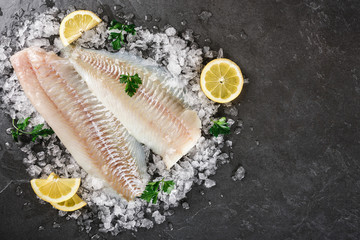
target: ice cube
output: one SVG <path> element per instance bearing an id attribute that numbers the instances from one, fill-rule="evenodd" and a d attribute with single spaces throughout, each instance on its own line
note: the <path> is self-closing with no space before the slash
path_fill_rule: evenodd
<path id="1" fill-rule="evenodd" d="M 204 184 L 206 188 L 210 188 L 216 185 L 216 182 L 215 181 L 210 179 L 206 179 Z"/>
<path id="2" fill-rule="evenodd" d="M 182 205 L 183 208 L 187 210 L 190 208 L 189 204 L 187 202 L 183 202 Z"/>
<path id="3" fill-rule="evenodd" d="M 155 211 L 154 213 L 153 211 L 152 217 L 153 217 L 156 224 L 160 224 L 164 222 L 165 220 L 165 216 L 161 215 L 159 211 Z"/>
<path id="4" fill-rule="evenodd" d="M 244 178 L 245 174 L 245 169 L 241 166 L 236 170 L 235 174 L 232 177 L 233 181 L 242 180 Z"/>
<path id="5" fill-rule="evenodd" d="M 170 27 L 166 29 L 165 32 L 167 36 L 172 36 L 176 35 L 176 29 L 174 27 Z"/>
<path id="6" fill-rule="evenodd" d="M 212 13 L 208 11 L 203 11 L 198 15 L 200 19 L 201 20 L 206 23 L 207 23 L 210 18 L 212 15 Z"/>
<path id="7" fill-rule="evenodd" d="M 233 107 L 225 108 L 224 110 L 225 114 L 236 117 L 238 115 L 238 111 L 236 107 L 237 106 L 231 106 Z"/>

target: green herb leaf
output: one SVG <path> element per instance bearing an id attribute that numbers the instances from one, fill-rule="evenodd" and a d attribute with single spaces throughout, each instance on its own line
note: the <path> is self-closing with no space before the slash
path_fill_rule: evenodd
<path id="1" fill-rule="evenodd" d="M 120 30 L 123 26 L 124 25 L 120 23 L 115 20 L 113 20 L 110 22 L 110 26 L 109 30 L 118 29 Z"/>
<path id="2" fill-rule="evenodd" d="M 112 40 L 110 39 L 116 39 L 118 37 L 119 33 L 114 32 L 110 32 L 110 34 L 108 38 L 108 39 Z"/>
<path id="3" fill-rule="evenodd" d="M 50 135 L 54 133 L 55 132 L 51 129 L 43 129 L 39 131 L 38 134 L 40 136 L 45 137 Z"/>
<path id="4" fill-rule="evenodd" d="M 141 79 L 138 75 L 137 72 L 136 74 L 131 76 L 129 75 L 120 75 L 120 80 L 119 78 L 120 83 L 124 83 L 126 84 L 125 88 L 125 92 L 131 97 L 134 95 L 139 87 L 140 84 L 142 84 L 142 80 Z"/>
<path id="5" fill-rule="evenodd" d="M 32 141 L 35 141 L 38 137 L 43 136 L 41 137 L 45 137 L 54 133 L 55 132 L 51 129 L 42 129 L 42 128 L 44 124 L 40 124 L 36 126 L 35 126 L 32 132 L 31 131 Z"/>
<path id="6" fill-rule="evenodd" d="M 219 121 L 214 120 L 213 123 L 214 123 L 212 127 L 210 128 L 209 132 L 216 137 L 220 134 L 229 134 L 230 132 L 230 128 L 227 123 L 225 117 L 223 117 L 218 120 Z"/>
<path id="7" fill-rule="evenodd" d="M 33 134 L 36 134 L 37 133 L 43 128 L 44 124 L 40 124 L 35 126 L 34 125 L 34 129 L 30 132 Z"/>
<path id="8" fill-rule="evenodd" d="M 19 134 L 18 130 L 11 129 L 11 133 L 14 140 L 15 141 L 16 141 L 17 143 Z"/>
<path id="9" fill-rule="evenodd" d="M 174 181 L 170 180 L 172 181 L 164 181 L 163 187 L 163 191 L 167 193 L 169 193 L 174 189 L 175 185 Z"/>
<path id="10" fill-rule="evenodd" d="M 14 140 L 17 141 L 18 141 L 18 137 L 21 135 L 26 134 L 30 135 L 32 137 L 32 141 L 34 141 L 40 136 L 45 137 L 54 133 L 55 132 L 51 129 L 43 129 L 44 124 L 40 124 L 35 126 L 30 132 L 26 132 L 25 130 L 26 128 L 29 124 L 30 117 L 29 117 L 25 119 L 19 119 L 15 125 L 15 121 L 13 118 L 12 122 L 14 129 L 11 129 L 11 133 Z"/>
<path id="11" fill-rule="evenodd" d="M 164 181 L 164 179 L 160 180 L 162 181 L 150 182 L 148 183 L 144 191 L 140 197 L 142 199 L 143 199 L 148 202 L 153 202 L 151 203 L 155 204 L 157 203 L 158 195 L 162 189 L 163 192 L 169 193 L 174 189 L 175 185 L 174 181 L 170 180 L 171 181 Z"/>
<path id="12" fill-rule="evenodd" d="M 135 35 L 136 31 L 135 29 L 135 25 L 133 24 L 128 25 L 119 23 L 115 20 L 112 20 L 110 24 L 109 30 L 118 30 L 121 32 L 110 32 L 109 39 L 112 40 L 112 46 L 114 50 L 119 50 L 125 43 L 125 39 L 123 34 L 123 30 L 124 31 L 130 34 Z"/>
<path id="13" fill-rule="evenodd" d="M 153 199 L 155 196 L 155 192 L 151 191 L 146 191 L 146 190 L 142 193 L 141 198 L 142 199 L 143 199 L 148 202 L 154 201 L 153 200 Z M 156 196 L 157 198 L 157 195 Z"/>
<path id="14" fill-rule="evenodd" d="M 112 46 L 114 50 L 118 50 L 122 47 L 121 38 L 117 38 L 112 42 Z"/>
<path id="15" fill-rule="evenodd" d="M 129 25 L 125 25 L 124 28 L 125 31 L 133 35 L 135 35 L 136 31 L 135 29 L 135 25 L 133 24 Z"/>
<path id="16" fill-rule="evenodd" d="M 23 130 L 23 132 L 28 125 L 29 125 L 29 121 L 30 117 L 28 117 L 24 119 L 20 119 L 17 121 L 17 125 L 18 129 Z"/>
<path id="17" fill-rule="evenodd" d="M 159 192 L 155 192 L 153 193 L 152 202 L 154 204 L 158 203 L 157 202 Z"/>

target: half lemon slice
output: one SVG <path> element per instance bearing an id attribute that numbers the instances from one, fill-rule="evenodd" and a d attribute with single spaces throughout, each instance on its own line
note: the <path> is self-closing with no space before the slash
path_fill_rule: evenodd
<path id="1" fill-rule="evenodd" d="M 223 58 L 219 58 L 211 61 L 206 65 L 202 71 L 200 79 L 200 83 L 202 90 L 207 97 L 212 100 L 219 103 L 226 103 L 231 101 L 235 99 L 240 93 L 242 89 L 244 81 L 242 73 L 238 65 L 232 61 L 228 59 Z"/>
<path id="2" fill-rule="evenodd" d="M 80 185 L 81 179 L 79 178 L 63 179 L 54 173 L 51 173 L 47 179 L 34 179 L 30 181 L 33 189 L 37 196 L 43 200 L 52 203 L 59 203 L 68 200 L 73 197 L 76 193 Z"/>
<path id="3" fill-rule="evenodd" d="M 79 209 L 85 206 L 86 204 L 86 202 L 81 199 L 76 193 L 73 197 L 63 202 L 57 203 L 51 203 L 52 206 L 57 209 L 63 211 L 74 211 Z"/>
<path id="4" fill-rule="evenodd" d="M 82 33 L 93 28 L 101 22 L 101 19 L 94 13 L 90 11 L 86 10 L 79 10 L 71 13 L 64 18 L 61 23 L 59 32 L 60 38 L 62 42 L 65 47 L 67 46 L 74 41 L 81 37 Z"/>

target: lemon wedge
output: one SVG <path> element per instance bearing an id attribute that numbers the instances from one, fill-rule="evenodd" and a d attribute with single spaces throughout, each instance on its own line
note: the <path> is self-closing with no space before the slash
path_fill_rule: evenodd
<path id="1" fill-rule="evenodd" d="M 211 61 L 206 65 L 202 71 L 200 79 L 200 83 L 202 90 L 207 97 L 213 101 L 220 103 L 226 103 L 231 101 L 238 97 L 242 89 L 244 81 L 242 73 L 238 65 L 232 61 L 228 59 L 223 58 L 219 58 Z"/>
<path id="2" fill-rule="evenodd" d="M 76 193 L 74 196 L 67 200 L 63 202 L 57 203 L 51 203 L 52 206 L 57 209 L 63 211 L 74 211 L 79 209 L 85 206 L 86 204 L 86 202 L 81 199 Z"/>
<path id="3" fill-rule="evenodd" d="M 55 173 L 51 173 L 47 179 L 35 179 L 31 180 L 31 185 L 34 191 L 38 197 L 45 201 L 52 203 L 59 203 L 68 200 L 73 197 L 76 193 L 80 185 L 81 180 L 80 178 L 62 179 L 57 175 Z"/>
<path id="4" fill-rule="evenodd" d="M 59 32 L 60 38 L 62 42 L 65 47 L 67 46 L 74 41 L 81 37 L 82 33 L 93 28 L 101 22 L 101 19 L 94 13 L 90 11 L 86 10 L 79 10 L 71 13 L 64 18 L 61 23 Z"/>

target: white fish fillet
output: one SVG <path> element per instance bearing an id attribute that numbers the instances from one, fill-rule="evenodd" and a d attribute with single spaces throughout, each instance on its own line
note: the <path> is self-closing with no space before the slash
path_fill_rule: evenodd
<path id="1" fill-rule="evenodd" d="M 52 128 L 75 159 L 88 173 L 104 179 L 116 191 L 128 201 L 142 193 L 149 178 L 146 172 L 145 156 L 141 146 L 128 132 L 116 117 L 101 104 L 88 88 L 86 84 L 68 60 L 59 57 L 52 53 L 48 53 L 38 48 L 30 48 L 13 55 L 11 61 L 20 82 L 27 96 L 38 111 Z"/>
<path id="2" fill-rule="evenodd" d="M 164 79 L 169 77 L 160 68 L 149 65 L 147 61 L 143 59 L 125 52 L 112 53 L 101 51 L 86 50 L 78 48 L 73 48 L 67 54 L 75 68 L 87 83 L 89 87 L 98 98 L 121 122 L 127 129 L 138 141 L 147 145 L 156 153 L 162 156 L 165 163 L 168 169 L 172 167 L 176 162 L 194 146 L 201 135 L 201 122 L 195 111 L 190 110 L 185 107 L 180 99 L 175 96 L 169 89 L 164 86 Z M 133 75 L 137 73 L 141 77 L 142 83 L 133 97 L 128 96 L 125 92 L 125 84 L 119 83 L 120 74 L 128 74 Z"/>

